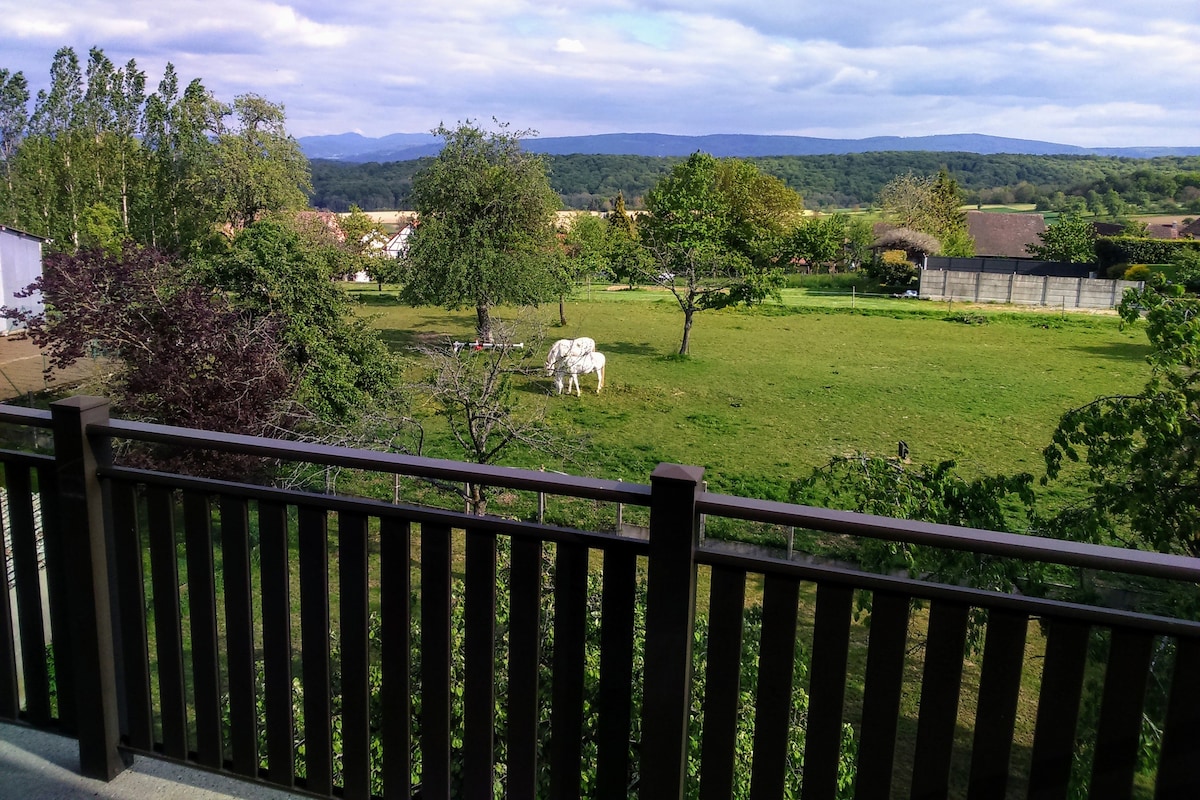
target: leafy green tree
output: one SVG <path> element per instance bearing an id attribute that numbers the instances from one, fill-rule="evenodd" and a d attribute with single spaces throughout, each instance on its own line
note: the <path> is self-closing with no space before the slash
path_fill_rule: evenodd
<path id="1" fill-rule="evenodd" d="M 1058 477 L 1068 461 L 1084 463 L 1090 496 L 1088 507 L 1072 516 L 1071 534 L 1078 538 L 1132 542 L 1150 549 L 1200 556 L 1200 300 L 1149 287 L 1128 290 L 1118 310 L 1125 321 L 1132 324 L 1144 316 L 1151 347 L 1151 378 L 1139 394 L 1105 396 L 1063 415 L 1045 452 L 1048 480 Z"/>
<path id="2" fill-rule="evenodd" d="M 364 271 L 376 283 L 380 292 L 385 282 L 396 282 L 400 276 L 399 262 L 385 251 L 388 237 L 382 226 L 360 209 L 357 205 L 351 204 L 348 213 L 339 217 L 338 224 L 343 235 L 345 248 L 357 263 L 358 268 L 354 272 Z"/>
<path id="3" fill-rule="evenodd" d="M 844 214 L 835 214 L 827 216 L 818 216 L 805 219 L 787 236 L 782 248 L 784 255 L 790 259 L 803 259 L 810 271 L 815 267 L 818 272 L 827 272 L 836 271 L 838 263 L 844 258 L 847 233 L 848 217 Z"/>
<path id="4" fill-rule="evenodd" d="M 567 323 L 565 312 L 565 298 L 584 280 L 590 281 L 594 277 L 611 272 L 609 258 L 611 225 L 600 216 L 589 213 L 584 213 L 576 216 L 563 238 L 563 253 L 558 265 L 559 279 L 559 324 L 564 327 Z"/>
<path id="5" fill-rule="evenodd" d="M 308 205 L 306 192 L 311 189 L 308 162 L 295 139 L 286 133 L 284 109 L 256 94 L 237 96 L 231 109 L 226 109 L 224 116 L 231 114 L 236 118 L 234 126 L 227 129 L 222 126 L 199 174 L 193 178 L 193 187 L 205 201 L 210 218 L 237 230 L 249 225 L 265 212 L 306 209 Z"/>
<path id="6" fill-rule="evenodd" d="M 1038 235 L 1041 241 L 1040 245 L 1030 244 L 1025 248 L 1033 257 L 1049 261 L 1057 261 L 1075 263 L 1095 263 L 1097 259 L 1095 250 L 1096 232 L 1093 225 L 1076 214 L 1066 214 L 1061 216 Z"/>
<path id="7" fill-rule="evenodd" d="M 631 288 L 640 280 L 646 279 L 652 268 L 652 259 L 640 240 L 640 236 L 636 222 L 633 216 L 627 212 L 623 193 L 619 192 L 607 217 L 609 228 L 607 239 L 609 268 L 616 280 L 624 282 Z"/>
<path id="8" fill-rule="evenodd" d="M 645 200 L 650 213 L 640 227 L 659 271 L 655 281 L 673 293 L 685 318 L 679 354 L 688 354 L 694 314 L 702 309 L 757 302 L 777 293 L 783 276 L 768 256 L 790 216 L 801 211 L 800 196 L 779 191 L 773 183 L 756 179 L 757 168 L 747 162 L 724 163 L 707 154 L 698 152 L 676 167 L 652 189 Z M 764 188 L 765 200 L 751 197 L 747 186 Z"/>
<path id="9" fill-rule="evenodd" d="M 196 276 L 209 287 L 226 295 L 233 306 L 255 319 L 272 320 L 277 327 L 284 357 L 295 382 L 295 399 L 316 419 L 329 423 L 347 422 L 372 404 L 373 398 L 389 398 L 399 371 L 378 333 L 353 315 L 349 298 L 334 280 L 359 263 L 322 221 L 279 214 L 262 218 L 240 231 L 224 248 L 196 262 Z"/>
<path id="10" fill-rule="evenodd" d="M 492 341 L 491 311 L 498 304 L 536 304 L 554 296 L 558 287 L 554 214 L 560 203 L 548 183 L 544 160 L 521 149 L 520 134 L 509 133 L 505 124 L 490 132 L 466 121 L 453 130 L 441 126 L 435 132 L 445 140 L 442 151 L 413 181 L 413 204 L 421 220 L 403 260 L 404 278 L 402 297 L 410 303 L 440 305 L 452 310 L 473 305 L 477 316 L 477 334 L 481 341 Z"/>

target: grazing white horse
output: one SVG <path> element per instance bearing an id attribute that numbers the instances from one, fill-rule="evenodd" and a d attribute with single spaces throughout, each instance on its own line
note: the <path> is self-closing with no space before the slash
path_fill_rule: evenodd
<path id="1" fill-rule="evenodd" d="M 567 385 L 568 395 L 573 384 L 578 397 L 582 395 L 577 375 L 595 372 L 598 379 L 596 391 L 598 395 L 603 388 L 606 360 L 603 353 L 594 351 L 578 356 L 570 356 L 559 359 L 556 363 L 554 369 L 555 384 L 559 395 L 563 393 L 564 375 L 570 375 Z"/>
<path id="2" fill-rule="evenodd" d="M 568 357 L 578 357 L 595 351 L 596 345 L 595 341 L 588 337 L 581 337 L 574 339 L 559 339 L 550 348 L 545 364 L 545 368 L 548 375 L 553 374 L 555 365 L 559 360 Z"/>

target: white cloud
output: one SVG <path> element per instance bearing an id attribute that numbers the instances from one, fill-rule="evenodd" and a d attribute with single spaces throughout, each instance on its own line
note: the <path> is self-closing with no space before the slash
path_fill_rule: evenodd
<path id="1" fill-rule="evenodd" d="M 154 87 L 166 61 L 174 61 L 184 82 L 198 76 L 222 99 L 257 91 L 285 105 L 296 135 L 360 129 L 367 135 L 427 130 L 441 121 L 495 116 L 549 135 L 618 131 L 790 133 L 848 137 L 972 131 L 1081 144 L 1200 145 L 1194 82 L 1200 71 L 1200 7 L 1166 0 L 1144 0 L 1135 6 L 1074 0 L 1024 0 L 986 5 L 934 0 L 898 9 L 891 0 L 863 0 L 841 7 L 760 0 L 616 0 L 567 6 L 524 0 L 465 0 L 440 6 L 399 6 L 380 0 L 355 0 L 333 5 L 317 0 L 38 0 L 36 8 L 0 0 L 0 68 L 25 71 L 35 91 L 44 86 L 55 49 L 70 44 L 82 57 L 96 44 L 117 64 L 136 57 Z"/>

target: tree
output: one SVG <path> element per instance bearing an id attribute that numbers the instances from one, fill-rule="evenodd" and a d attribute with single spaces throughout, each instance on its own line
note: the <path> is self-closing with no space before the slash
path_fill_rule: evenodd
<path id="1" fill-rule="evenodd" d="M 235 126 L 227 129 L 222 125 L 202 170 L 193 180 L 193 189 L 205 200 L 210 218 L 237 230 L 249 225 L 265 212 L 306 209 L 308 205 L 306 193 L 311 187 L 308 162 L 295 139 L 286 133 L 284 109 L 255 94 L 237 96 L 231 109 L 224 109 L 222 116 L 236 116 Z"/>
<path id="2" fill-rule="evenodd" d="M 4 310 L 7 317 L 23 321 L 34 341 L 48 352 L 50 369 L 62 369 L 100 350 L 110 371 L 104 391 L 123 417 L 194 428 L 270 436 L 280 422 L 292 384 L 284 362 L 275 319 L 255 319 L 188 278 L 184 267 L 159 251 L 128 245 L 117 253 L 86 249 L 73 254 L 53 252 L 45 256 L 42 274 L 30 289 L 42 292 L 47 310 L 35 313 Z M 252 462 L 198 460 L 194 456 L 168 456 L 168 462 L 191 471 L 230 478 L 229 469 L 240 471 Z"/>
<path id="3" fill-rule="evenodd" d="M 413 204 L 421 222 L 403 259 L 404 285 L 401 296 L 410 303 L 440 305 L 452 310 L 473 305 L 477 315 L 477 334 L 481 341 L 492 341 L 491 310 L 498 304 L 536 304 L 554 296 L 557 288 L 554 213 L 560 203 L 550 188 L 543 159 L 520 149 L 520 133 L 509 133 L 505 124 L 490 133 L 467 121 L 452 130 L 441 126 L 435 131 L 445 142 L 439 156 L 413 179 Z"/>
<path id="4" fill-rule="evenodd" d="M 650 274 L 652 263 L 648 253 L 640 241 L 640 235 L 634 217 L 626 211 L 623 193 L 619 192 L 607 217 L 609 228 L 607 237 L 609 269 L 616 280 L 626 282 L 631 289 L 637 281 Z"/>
<path id="5" fill-rule="evenodd" d="M 844 214 L 836 214 L 828 216 L 819 216 L 806 219 L 796 226 L 783 244 L 783 253 L 790 259 L 803 259 L 810 270 L 815 266 L 818 271 L 836 272 L 838 262 L 845 257 L 848 217 Z"/>
<path id="6" fill-rule="evenodd" d="M 576 216 L 563 238 L 563 256 L 558 265 L 559 277 L 559 304 L 560 326 L 566 326 L 565 298 L 581 281 L 610 271 L 609 260 L 610 245 L 609 238 L 612 226 L 600 216 L 589 213 L 584 213 Z"/>
<path id="7" fill-rule="evenodd" d="M 974 242 L 967 230 L 965 213 L 961 210 L 962 194 L 957 181 L 943 167 L 936 176 L 919 176 L 911 172 L 895 177 L 882 188 L 878 199 L 885 220 L 897 227 L 918 231 L 935 237 L 940 243 L 940 253 L 949 256 L 974 256 Z"/>
<path id="8" fill-rule="evenodd" d="M 385 248 L 389 238 L 381 226 L 356 205 L 351 204 L 349 212 L 339 217 L 338 224 L 343 235 L 345 248 L 357 263 L 358 269 L 354 269 L 355 273 L 362 271 L 375 281 L 380 292 L 384 283 L 397 281 L 399 274 L 399 266 L 397 260 L 388 254 Z"/>
<path id="9" fill-rule="evenodd" d="M 1098 539 L 1109 537 L 1161 551 L 1200 556 L 1200 299 L 1149 287 L 1128 290 L 1118 310 L 1125 321 L 1132 324 L 1144 315 L 1151 348 L 1151 378 L 1139 394 L 1105 396 L 1063 415 L 1045 452 L 1048 481 L 1059 476 L 1066 462 L 1083 462 L 1091 494 L 1087 507 L 1070 518 L 1076 523 L 1069 531 L 1075 538 Z"/>
<path id="10" fill-rule="evenodd" d="M 515 382 L 519 376 L 540 373 L 541 363 L 531 362 L 533 348 L 514 348 L 516 326 L 496 321 L 493 325 L 493 346 L 454 349 L 449 342 L 417 348 L 427 361 L 429 377 L 416 388 L 433 399 L 438 415 L 445 419 L 453 439 L 465 457 L 478 464 L 493 464 L 514 447 L 564 456 L 566 442 L 555 434 L 545 419 L 545 405 L 524 403 Z M 490 490 L 481 483 L 465 486 L 442 486 L 461 495 L 475 514 L 485 514 Z"/>
<path id="11" fill-rule="evenodd" d="M 348 422 L 372 404 L 373 398 L 387 398 L 399 369 L 376 331 L 352 314 L 349 298 L 333 280 L 359 264 L 322 220 L 281 214 L 262 218 L 237 233 L 233 240 L 197 261 L 192 275 L 211 289 L 227 296 L 231 305 L 258 320 L 271 319 L 278 328 L 283 357 L 294 380 L 294 399 L 317 418 L 330 423 Z"/>
<path id="12" fill-rule="evenodd" d="M 658 271 L 655 281 L 672 292 L 684 315 L 684 326 L 679 355 L 688 354 L 694 314 L 702 309 L 757 302 L 777 292 L 783 277 L 768 255 L 788 221 L 801 210 L 800 196 L 779 191 L 778 181 L 762 180 L 755 167 L 747 162 L 723 163 L 708 154 L 697 152 L 676 167 L 647 194 L 646 203 L 650 213 L 641 227 Z M 755 199 L 747 187 L 762 188 L 764 199 Z"/>
<path id="13" fill-rule="evenodd" d="M 3 165 L 4 174 L 3 201 L 0 205 L 0 212 L 6 220 L 13 222 L 17 221 L 17 211 L 13 180 L 14 160 L 19 146 L 26 133 L 28 118 L 27 106 L 29 98 L 28 84 L 22 72 L 11 73 L 5 69 L 0 69 L 0 161 Z"/>
<path id="14" fill-rule="evenodd" d="M 1076 214 L 1063 214 L 1038 235 L 1041 241 L 1041 245 L 1029 244 L 1026 249 L 1033 257 L 1049 261 L 1057 261 L 1075 263 L 1095 263 L 1097 259 L 1095 250 L 1096 232 L 1093 225 Z"/>

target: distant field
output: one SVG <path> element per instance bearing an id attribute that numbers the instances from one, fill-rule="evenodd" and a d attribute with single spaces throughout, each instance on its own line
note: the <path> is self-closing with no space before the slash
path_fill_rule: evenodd
<path id="1" fill-rule="evenodd" d="M 782 306 L 699 313 L 693 330 L 691 358 L 676 358 L 683 317 L 662 290 L 606 291 L 598 288 L 567 305 L 568 327 L 556 328 L 557 307 L 536 312 L 550 339 L 586 335 L 596 339 L 609 361 L 605 392 L 596 397 L 594 376 L 583 377 L 584 397 L 555 397 L 549 379 L 531 377 L 522 388 L 531 402 L 546 403 L 553 421 L 586 447 L 585 455 L 566 465 L 538 456 L 523 462 L 583 474 L 643 481 L 660 460 L 703 465 L 714 487 L 732 490 L 764 482 L 779 486 L 838 455 L 861 451 L 892 456 L 903 439 L 917 462 L 957 459 L 966 475 L 1042 470 L 1041 451 L 1061 413 L 1103 394 L 1140 389 L 1147 377 L 1145 333 L 1120 329 L 1115 316 L 1014 313 L 988 309 L 989 325 L 948 322 L 946 305 L 879 298 L 832 298 L 790 289 Z M 403 353 L 421 337 L 472 338 L 474 313 L 408 308 L 359 286 L 364 311 L 396 350 Z M 430 421 L 430 455 L 455 456 Z M 539 364 L 546 350 L 539 346 L 529 356 Z"/>

